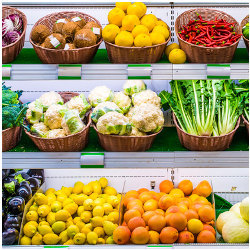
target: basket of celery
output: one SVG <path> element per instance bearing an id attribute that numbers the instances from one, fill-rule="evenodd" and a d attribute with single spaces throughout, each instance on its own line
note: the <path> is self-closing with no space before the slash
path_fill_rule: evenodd
<path id="1" fill-rule="evenodd" d="M 160 94 L 163 107 L 166 111 L 169 107 L 172 109 L 173 113 L 174 122 L 177 129 L 177 133 L 180 141 L 183 146 L 190 150 L 197 151 L 217 151 L 227 149 L 231 143 L 234 135 L 240 123 L 240 117 L 242 113 L 243 101 L 242 97 L 236 92 L 234 82 L 227 80 L 198 80 L 176 81 L 170 81 L 172 92 L 171 94 L 163 90 Z"/>

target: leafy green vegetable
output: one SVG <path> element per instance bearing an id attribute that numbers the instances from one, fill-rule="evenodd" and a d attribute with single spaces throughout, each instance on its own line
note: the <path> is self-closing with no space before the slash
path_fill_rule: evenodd
<path id="1" fill-rule="evenodd" d="M 243 35 L 246 39 L 249 39 L 249 23 L 248 23 L 243 27 L 242 31 Z"/>
<path id="2" fill-rule="evenodd" d="M 249 80 L 241 80 L 239 81 L 240 85 L 235 85 L 235 90 L 238 95 L 240 95 L 243 100 L 244 105 L 243 106 L 243 114 L 245 118 L 249 121 Z"/>

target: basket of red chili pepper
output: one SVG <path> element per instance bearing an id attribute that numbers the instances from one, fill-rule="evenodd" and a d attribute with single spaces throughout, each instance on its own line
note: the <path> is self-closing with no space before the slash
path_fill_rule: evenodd
<path id="1" fill-rule="evenodd" d="M 189 62 L 198 63 L 228 63 L 232 61 L 233 57 L 241 36 L 240 27 L 237 21 L 231 16 L 221 11 L 210 9 L 205 9 L 202 8 L 198 9 L 192 9 L 183 13 L 177 17 L 175 24 L 175 29 L 177 37 L 179 41 L 180 48 L 185 51 Z"/>

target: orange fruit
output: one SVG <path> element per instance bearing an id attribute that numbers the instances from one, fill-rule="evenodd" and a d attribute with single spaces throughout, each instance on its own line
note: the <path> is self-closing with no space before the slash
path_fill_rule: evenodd
<path id="1" fill-rule="evenodd" d="M 216 231 L 215 230 L 213 226 L 212 228 L 212 226 L 207 224 L 203 224 L 203 230 L 206 230 L 210 231 L 215 235 L 216 235 Z"/>
<path id="2" fill-rule="evenodd" d="M 144 209 L 140 206 L 136 205 L 135 207 L 134 205 L 132 209 L 137 210 L 141 213 L 141 216 L 144 212 Z"/>
<path id="3" fill-rule="evenodd" d="M 157 209 L 158 207 L 158 202 L 156 200 L 152 199 L 149 200 L 144 203 L 143 209 L 146 211 L 153 211 Z"/>
<path id="4" fill-rule="evenodd" d="M 142 208 L 143 205 L 141 201 L 142 200 L 136 199 L 129 201 L 126 207 L 128 208 L 126 209 L 131 209 L 135 206 L 141 206 Z"/>
<path id="5" fill-rule="evenodd" d="M 197 243 L 216 243 L 216 239 L 214 234 L 211 231 L 205 230 L 203 231 L 202 231 L 198 234 L 197 239 Z"/>
<path id="6" fill-rule="evenodd" d="M 164 217 L 164 216 L 156 214 L 157 215 L 155 215 L 148 220 L 148 223 L 149 229 L 154 231 L 161 232 L 161 231 L 166 225 L 166 221 Z"/>
<path id="7" fill-rule="evenodd" d="M 180 212 L 180 207 L 179 207 L 175 205 L 170 207 L 169 207 L 166 212 L 165 215 L 172 213 L 175 213 Z"/>
<path id="8" fill-rule="evenodd" d="M 161 209 L 156 209 L 155 212 L 160 215 L 164 216 L 165 214 L 165 212 Z"/>
<path id="9" fill-rule="evenodd" d="M 178 186 L 179 189 L 183 191 L 183 193 L 187 196 L 191 194 L 193 190 L 193 185 L 191 181 L 189 180 L 184 180 L 180 182 Z"/>
<path id="10" fill-rule="evenodd" d="M 193 191 L 193 193 L 201 196 L 207 197 L 211 194 L 212 190 L 212 188 L 208 181 L 204 180 L 205 181 L 201 181 L 198 185 Z"/>
<path id="11" fill-rule="evenodd" d="M 145 221 L 140 217 L 135 217 L 131 219 L 130 219 L 128 223 L 128 228 L 130 229 L 131 233 L 135 228 L 140 227 L 146 227 Z"/>
<path id="12" fill-rule="evenodd" d="M 148 226 L 148 220 L 152 217 L 157 214 L 155 211 L 146 211 L 142 216 L 142 217 Z"/>
<path id="13" fill-rule="evenodd" d="M 185 215 L 182 213 L 179 212 L 175 213 L 171 213 L 168 220 L 168 224 L 172 227 L 176 228 L 179 231 L 183 231 L 187 225 L 187 219 Z"/>
<path id="14" fill-rule="evenodd" d="M 125 205 L 127 208 L 128 203 L 133 200 L 137 200 L 136 199 L 135 197 L 124 197 L 123 200 L 124 207 Z"/>
<path id="15" fill-rule="evenodd" d="M 198 213 L 194 210 L 192 209 L 188 209 L 190 210 L 185 211 L 184 214 L 186 217 L 188 222 L 190 219 L 199 219 Z"/>
<path id="16" fill-rule="evenodd" d="M 213 208 L 211 206 L 207 205 L 203 205 L 198 211 L 198 215 L 199 215 L 201 221 L 204 222 L 210 222 L 210 221 L 214 220 L 215 216 L 215 212 Z"/>
<path id="17" fill-rule="evenodd" d="M 194 201 L 189 208 L 194 210 L 198 212 L 199 210 L 203 205 L 204 204 L 199 203 L 201 202 L 195 201 Z"/>
<path id="18" fill-rule="evenodd" d="M 137 244 L 147 244 L 149 240 L 150 236 L 148 230 L 144 227 L 138 227 L 134 229 L 131 235 L 131 239 L 132 243 Z"/>
<path id="19" fill-rule="evenodd" d="M 119 226 L 114 230 L 113 235 L 113 239 L 116 244 L 124 245 L 125 244 L 129 242 L 131 233 L 127 226 Z"/>
<path id="20" fill-rule="evenodd" d="M 176 205 L 180 204 L 183 204 L 187 206 L 189 208 L 191 204 L 191 200 L 189 198 L 183 197 L 185 198 L 179 198 L 176 203 L 178 204 Z"/>
<path id="21" fill-rule="evenodd" d="M 125 198 L 131 197 L 138 198 L 139 195 L 137 191 L 135 190 L 131 190 L 129 191 L 125 194 Z"/>
<path id="22" fill-rule="evenodd" d="M 129 220 L 135 217 L 141 217 L 141 213 L 137 210 L 133 209 L 126 211 L 124 215 L 124 220 L 127 224 Z"/>
<path id="23" fill-rule="evenodd" d="M 143 204 L 147 201 L 151 199 L 153 199 L 153 195 L 151 193 L 147 192 L 144 192 L 140 194 L 138 198 L 142 201 Z"/>
<path id="24" fill-rule="evenodd" d="M 193 202 L 199 198 L 199 195 L 195 194 L 193 194 L 189 196 L 189 199 Z"/>
<path id="25" fill-rule="evenodd" d="M 183 213 L 187 211 L 188 209 L 188 207 L 186 205 L 182 204 L 177 204 L 177 208 L 178 206 L 180 208 L 180 212 Z"/>
<path id="26" fill-rule="evenodd" d="M 160 236 L 158 232 L 154 231 L 149 231 L 149 235 L 150 237 L 148 243 L 149 244 L 159 244 L 160 242 Z"/>
<path id="27" fill-rule="evenodd" d="M 172 189 L 169 194 L 169 195 L 174 197 L 175 198 L 183 198 L 184 196 L 184 194 L 182 190 L 177 188 Z"/>
<path id="28" fill-rule="evenodd" d="M 177 242 L 180 243 L 194 243 L 194 236 L 191 232 L 187 231 L 182 231 L 181 233 L 180 231 Z"/>
<path id="29" fill-rule="evenodd" d="M 168 180 L 165 180 L 161 182 L 159 186 L 160 192 L 169 193 L 174 187 L 173 183 L 172 182 Z"/>
<path id="30" fill-rule="evenodd" d="M 137 191 L 139 194 L 140 194 L 144 192 L 148 192 L 149 190 L 145 188 L 142 188 Z"/>
<path id="31" fill-rule="evenodd" d="M 158 203 L 159 208 L 166 210 L 170 207 L 174 205 L 175 203 L 175 201 L 173 197 L 167 194 L 163 195 L 160 199 Z"/>
<path id="32" fill-rule="evenodd" d="M 188 221 L 187 226 L 188 231 L 189 231 L 194 234 L 196 234 L 200 233 L 203 229 L 203 225 L 201 221 L 197 219 L 192 219 Z"/>
<path id="33" fill-rule="evenodd" d="M 163 228 L 160 234 L 160 240 L 162 244 L 173 244 L 178 238 L 178 232 L 175 228 L 171 227 L 167 227 Z"/>

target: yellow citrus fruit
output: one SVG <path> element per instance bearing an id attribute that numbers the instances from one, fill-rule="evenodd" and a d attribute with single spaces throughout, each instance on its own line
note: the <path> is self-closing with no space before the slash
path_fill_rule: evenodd
<path id="1" fill-rule="evenodd" d="M 37 228 L 38 227 L 38 223 L 35 221 L 30 221 L 25 224 L 27 225 L 32 225 L 36 227 Z"/>
<path id="2" fill-rule="evenodd" d="M 65 221 L 65 222 L 71 217 L 70 213 L 66 210 L 63 209 L 58 211 L 55 213 L 55 220 L 58 221 Z"/>
<path id="3" fill-rule="evenodd" d="M 39 207 L 37 211 L 37 212 L 40 217 L 45 217 L 49 214 L 50 210 L 50 207 L 47 205 L 43 205 L 39 206 Z"/>
<path id="4" fill-rule="evenodd" d="M 163 34 L 165 39 L 167 40 L 169 36 L 169 32 L 168 28 L 164 27 L 160 25 L 156 25 L 153 29 L 152 33 L 153 31 L 158 32 Z"/>
<path id="5" fill-rule="evenodd" d="M 86 235 L 83 233 L 78 233 L 74 236 L 73 240 L 75 245 L 83 245 L 85 243 L 86 239 Z"/>
<path id="6" fill-rule="evenodd" d="M 114 211 L 110 213 L 109 213 L 108 217 L 108 221 L 111 221 L 113 223 L 118 223 L 119 217 L 119 212 L 118 211 Z"/>
<path id="7" fill-rule="evenodd" d="M 29 211 L 26 215 L 26 220 L 29 221 L 37 221 L 38 219 L 38 213 L 35 211 Z"/>
<path id="8" fill-rule="evenodd" d="M 54 233 L 59 234 L 66 229 L 66 225 L 65 222 L 61 221 L 59 221 L 55 222 L 52 226 L 52 229 Z"/>
<path id="9" fill-rule="evenodd" d="M 115 44 L 119 46 L 130 47 L 132 46 L 134 41 L 133 37 L 131 33 L 127 31 L 122 31 L 116 36 L 115 40 Z M 109 187 L 106 187 L 104 191 L 105 193 L 105 190 Z"/>
<path id="10" fill-rule="evenodd" d="M 56 212 L 62 209 L 62 205 L 59 201 L 55 201 L 51 203 L 51 210 L 52 212 Z"/>
<path id="11" fill-rule="evenodd" d="M 127 10 L 127 9 L 131 4 L 131 2 L 116 2 L 116 7 L 122 9 L 125 13 Z"/>
<path id="12" fill-rule="evenodd" d="M 137 2 L 133 3 L 133 4 L 128 6 L 127 10 L 127 14 L 130 15 L 136 15 L 139 19 L 146 14 L 146 12 L 147 8 L 146 8 L 145 4 Z"/>
<path id="13" fill-rule="evenodd" d="M 67 233 L 70 238 L 73 238 L 78 232 L 79 234 L 79 228 L 75 225 L 70 225 L 67 229 Z"/>
<path id="14" fill-rule="evenodd" d="M 100 198 L 100 197 L 94 200 L 94 206 L 101 206 L 105 203 L 105 199 L 104 198 Z"/>
<path id="15" fill-rule="evenodd" d="M 56 195 L 52 193 L 51 193 L 47 195 L 48 199 L 48 202 L 49 206 L 52 202 L 56 201 Z"/>
<path id="16" fill-rule="evenodd" d="M 91 211 L 93 209 L 94 205 L 93 204 L 93 200 L 91 199 L 86 199 L 83 204 L 84 208 L 84 210 Z"/>
<path id="17" fill-rule="evenodd" d="M 98 227 L 94 228 L 93 232 L 94 232 L 99 236 L 97 237 L 102 238 L 106 235 L 105 234 L 103 227 Z"/>
<path id="18" fill-rule="evenodd" d="M 99 194 L 97 193 L 93 193 L 88 197 L 93 200 L 93 201 L 98 198 Z"/>
<path id="19" fill-rule="evenodd" d="M 140 34 L 147 34 L 148 36 L 149 32 L 149 31 L 147 27 L 143 25 L 138 25 L 132 30 L 132 34 L 134 38 Z"/>
<path id="20" fill-rule="evenodd" d="M 64 200 L 62 204 L 63 208 L 67 205 L 75 202 L 70 198 L 68 198 Z M 75 197 L 78 195 L 73 196 Z"/>
<path id="21" fill-rule="evenodd" d="M 203 230 L 203 224 L 200 220 L 196 219 L 193 219 L 189 220 L 187 225 L 188 231 L 189 231 L 194 234 L 198 234 L 199 232 Z"/>
<path id="22" fill-rule="evenodd" d="M 103 206 L 105 215 L 107 215 L 113 211 L 113 208 L 111 204 L 109 203 L 104 203 Z"/>
<path id="23" fill-rule="evenodd" d="M 82 192 L 86 195 L 91 195 L 93 191 L 93 189 L 91 185 L 89 184 L 88 184 L 84 186 Z"/>
<path id="24" fill-rule="evenodd" d="M 82 193 L 84 185 L 81 181 L 79 181 L 75 183 L 72 191 L 74 194 L 78 194 Z"/>
<path id="25" fill-rule="evenodd" d="M 49 233 L 53 233 L 52 228 L 50 226 L 46 225 L 41 225 L 43 226 L 38 226 L 38 232 L 42 235 L 44 236 L 45 235 Z"/>
<path id="26" fill-rule="evenodd" d="M 102 227 L 103 225 L 103 217 L 99 216 L 96 216 L 90 219 L 91 224 L 94 228 L 97 227 Z"/>
<path id="27" fill-rule="evenodd" d="M 97 244 L 105 244 L 105 242 L 104 238 L 98 238 Z"/>
<path id="28" fill-rule="evenodd" d="M 91 229 L 87 227 L 84 226 L 81 230 L 81 233 L 84 233 L 86 236 L 90 231 L 91 233 Z"/>
<path id="29" fill-rule="evenodd" d="M 32 243 L 32 242 L 31 238 L 28 237 L 24 235 L 21 239 L 20 241 L 20 245 L 31 245 Z"/>
<path id="30" fill-rule="evenodd" d="M 178 188 L 175 188 L 171 190 L 169 194 L 171 196 L 175 198 L 183 198 L 184 196 L 184 194 L 182 190 Z"/>
<path id="31" fill-rule="evenodd" d="M 199 197 L 199 195 L 195 194 L 193 194 L 189 196 L 189 198 L 192 202 L 198 199 Z"/>
<path id="32" fill-rule="evenodd" d="M 64 245 L 74 245 L 74 243 L 73 239 L 69 239 L 68 241 L 63 244 Z"/>
<path id="33" fill-rule="evenodd" d="M 50 193 L 55 193 L 57 191 L 53 188 L 50 188 L 46 190 L 45 194 L 46 196 Z"/>
<path id="34" fill-rule="evenodd" d="M 84 194 L 77 194 L 79 195 L 75 195 L 73 198 L 73 200 L 77 205 L 82 206 L 84 201 L 89 198 L 88 197 L 88 196 Z"/>
<path id="35" fill-rule="evenodd" d="M 116 42 L 115 41 L 116 36 L 119 34 L 120 30 L 120 29 L 117 25 L 113 24 L 109 24 L 105 26 L 102 32 L 102 36 L 105 41 L 112 43 Z"/>
<path id="36" fill-rule="evenodd" d="M 79 206 L 77 212 L 77 216 L 78 214 L 79 218 L 84 210 L 84 207 L 83 206 Z"/>
<path id="37" fill-rule="evenodd" d="M 115 188 L 108 186 L 104 189 L 104 194 L 111 195 L 117 195 L 117 192 Z M 128 32 L 127 33 L 131 35 L 132 39 L 133 38 L 132 34 Z M 119 34 L 120 35 L 122 32 Z"/>
<path id="38" fill-rule="evenodd" d="M 109 24 L 114 24 L 118 26 L 119 28 L 122 24 L 122 21 L 125 16 L 125 14 L 123 10 L 119 8 L 116 7 L 110 11 L 108 15 L 108 18 Z"/>
<path id="39" fill-rule="evenodd" d="M 103 188 L 107 187 L 108 183 L 108 181 L 105 177 L 101 177 L 99 180 L 99 182 L 102 188 Z"/>
<path id="40" fill-rule="evenodd" d="M 76 213 L 78 208 L 78 205 L 77 204 L 73 202 L 73 203 L 68 204 L 63 208 L 66 210 L 72 215 Z"/>
<path id="41" fill-rule="evenodd" d="M 43 236 L 43 242 L 47 245 L 55 245 L 60 241 L 60 237 L 57 235 L 53 233 L 49 233 Z"/>
<path id="42" fill-rule="evenodd" d="M 156 26 L 160 25 L 161 26 L 168 28 L 167 24 L 163 21 L 162 20 L 158 20 L 156 23 Z"/>
<path id="43" fill-rule="evenodd" d="M 83 211 L 81 214 L 80 219 L 81 217 L 81 219 L 84 223 L 88 223 L 92 217 L 92 213 L 89 211 Z"/>
<path id="44" fill-rule="evenodd" d="M 67 233 L 67 230 L 65 230 L 61 232 L 59 236 L 61 240 L 60 239 L 60 244 L 63 244 L 69 240 L 69 237 Z"/>
<path id="45" fill-rule="evenodd" d="M 75 217 L 73 220 L 74 225 L 75 224 L 80 221 L 81 221 L 81 218 L 79 217 Z"/>
<path id="46" fill-rule="evenodd" d="M 118 197 L 114 195 L 110 195 L 106 200 L 107 203 L 109 203 L 114 207 L 116 207 L 120 202 L 119 198 Z"/>
<path id="47" fill-rule="evenodd" d="M 39 223 L 39 226 L 46 225 L 50 226 L 50 225 L 47 221 L 43 221 Z"/>
<path id="48" fill-rule="evenodd" d="M 180 49 L 179 45 L 177 43 L 173 43 L 169 45 L 166 47 L 165 53 L 168 58 L 170 53 L 173 49 Z"/>
<path id="49" fill-rule="evenodd" d="M 42 241 L 43 238 L 42 235 L 37 232 L 34 236 L 33 236 L 31 241 L 32 245 L 42 245 L 43 244 Z"/>
<path id="50" fill-rule="evenodd" d="M 101 216 L 101 218 L 104 214 L 104 208 L 101 206 L 98 206 L 94 207 L 92 214 L 93 212 L 93 216 Z"/>
<path id="51" fill-rule="evenodd" d="M 98 239 L 98 235 L 94 232 L 89 232 L 87 235 L 87 240 L 88 244 L 93 245 L 97 244 Z"/>
<path id="52" fill-rule="evenodd" d="M 34 197 L 34 202 L 35 200 L 36 204 L 40 206 L 41 205 L 47 205 L 48 203 L 48 197 L 41 193 L 36 193 Z"/>
<path id="53" fill-rule="evenodd" d="M 61 189 L 63 193 L 64 192 L 67 196 L 70 196 L 71 192 L 72 194 L 73 188 L 71 187 L 64 187 L 64 185 Z"/>
<path id="54" fill-rule="evenodd" d="M 174 64 L 182 64 L 186 62 L 186 55 L 184 51 L 180 49 L 174 49 L 170 52 L 169 57 L 169 61 Z"/>
<path id="55" fill-rule="evenodd" d="M 55 213 L 51 212 L 47 215 L 47 222 L 51 225 L 53 225 L 54 224 L 56 220 L 55 217 Z"/>
<path id="56" fill-rule="evenodd" d="M 145 34 L 139 34 L 139 35 L 135 37 L 134 42 L 135 47 L 143 47 L 152 46 L 152 43 L 149 35 Z"/>
<path id="57" fill-rule="evenodd" d="M 151 41 L 153 46 L 154 45 L 161 44 L 165 42 L 165 39 L 162 33 L 157 32 L 153 31 L 155 32 L 151 32 L 150 35 Z"/>
<path id="58" fill-rule="evenodd" d="M 152 14 L 147 14 L 149 15 L 144 15 L 141 20 L 141 24 L 145 26 L 149 29 L 149 32 L 151 32 L 156 25 L 157 20 L 156 16 Z"/>
<path id="59" fill-rule="evenodd" d="M 122 21 L 122 27 L 126 29 L 127 31 L 131 31 L 133 30 L 135 26 L 140 24 L 140 22 L 139 18 L 135 15 L 128 15 L 124 17 Z"/>
<path id="60" fill-rule="evenodd" d="M 82 229 L 85 225 L 85 223 L 81 221 L 76 222 L 75 224 L 79 229 L 80 232 Z"/>
<path id="61" fill-rule="evenodd" d="M 67 199 L 67 195 L 63 193 L 57 196 L 57 201 L 61 202 L 62 204 L 63 202 L 63 201 Z"/>
<path id="62" fill-rule="evenodd" d="M 27 223 L 23 228 L 24 235 L 31 238 L 32 237 L 34 236 L 37 231 L 37 229 L 35 225 L 29 224 Z"/>
<path id="63" fill-rule="evenodd" d="M 37 211 L 37 210 L 39 206 L 37 204 L 33 204 L 30 208 L 29 211 Z"/>

